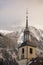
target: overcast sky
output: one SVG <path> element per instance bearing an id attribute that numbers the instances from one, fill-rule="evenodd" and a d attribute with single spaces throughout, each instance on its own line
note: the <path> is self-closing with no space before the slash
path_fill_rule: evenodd
<path id="1" fill-rule="evenodd" d="M 28 9 L 29 15 L 28 13 L 29 19 L 29 24 L 30 26 L 34 26 L 38 28 L 43 29 L 43 0 L 0 0 L 0 29 L 11 30 L 15 30 L 18 26 L 18 28 L 21 27 L 25 27 L 26 20 L 25 22 L 26 18 L 25 19 L 26 16 L 26 9 Z"/>

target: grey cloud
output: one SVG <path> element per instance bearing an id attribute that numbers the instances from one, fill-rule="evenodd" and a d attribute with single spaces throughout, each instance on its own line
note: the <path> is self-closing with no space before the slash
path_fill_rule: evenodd
<path id="1" fill-rule="evenodd" d="M 25 21 L 26 17 L 25 19 L 26 15 L 26 8 L 28 8 L 29 12 L 29 25 L 30 25 L 42 28 L 43 26 L 43 3 L 39 3 L 38 0 L 0 0 L 0 29 L 7 29 L 12 30 L 10 29 L 14 30 L 14 27 L 17 27 L 22 26 L 20 27 L 25 26 Z M 41 27 L 40 25 L 41 23 Z"/>

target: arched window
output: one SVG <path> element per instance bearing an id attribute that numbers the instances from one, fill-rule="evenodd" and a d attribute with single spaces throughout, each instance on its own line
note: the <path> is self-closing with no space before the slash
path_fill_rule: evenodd
<path id="1" fill-rule="evenodd" d="M 34 53 L 33 52 L 33 49 L 31 47 L 30 49 L 30 54 Z"/>
<path id="2" fill-rule="evenodd" d="M 22 48 L 22 54 L 24 54 L 24 48 Z"/>
<path id="3" fill-rule="evenodd" d="M 21 59 L 24 59 L 24 48 L 22 48 L 22 52 Z"/>

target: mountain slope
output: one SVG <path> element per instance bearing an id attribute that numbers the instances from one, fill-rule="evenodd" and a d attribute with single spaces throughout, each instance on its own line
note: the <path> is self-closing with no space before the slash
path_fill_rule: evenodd
<path id="1" fill-rule="evenodd" d="M 2 34 L 0 34 L 0 47 L 9 47 L 10 49 L 12 42 L 12 40 L 4 35 Z"/>
<path id="2" fill-rule="evenodd" d="M 19 34 L 20 33 L 16 32 L 17 33 L 13 32 L 8 34 L 5 36 L 12 40 L 12 43 L 11 44 L 14 49 L 15 46 L 15 49 L 18 45 L 17 40 L 18 42 Z"/>

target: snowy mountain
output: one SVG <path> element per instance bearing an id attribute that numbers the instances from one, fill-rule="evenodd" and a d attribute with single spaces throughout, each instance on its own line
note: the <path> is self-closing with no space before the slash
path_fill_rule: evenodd
<path id="1" fill-rule="evenodd" d="M 31 42 L 35 43 L 38 47 L 42 49 L 43 48 L 43 30 L 41 30 L 31 26 L 29 26 L 29 31 L 30 31 L 29 38 Z M 5 36 L 10 39 L 11 42 L 10 43 L 12 47 L 15 47 L 16 48 L 19 42 L 19 44 L 23 42 L 23 32 L 24 32 L 24 28 L 20 32 L 18 31 L 18 32 L 10 32 L 10 33 L 8 33 Z M 18 33 L 19 32 L 19 33 Z M 34 40 L 34 41 L 33 41 Z"/>
<path id="2" fill-rule="evenodd" d="M 3 48 L 7 47 L 11 47 L 12 40 L 4 35 L 0 33 L 0 47 L 4 47 Z"/>
<path id="3" fill-rule="evenodd" d="M 17 43 L 19 37 L 19 33 L 17 32 L 11 32 L 13 33 L 6 34 L 6 37 L 10 38 L 12 41 L 12 45 L 11 43 L 12 47 L 15 47 L 16 48 L 18 44 Z"/>
<path id="4" fill-rule="evenodd" d="M 13 31 L 4 30 L 0 30 L 0 34 L 1 33 L 5 35 L 9 33 L 12 33 Z"/>
<path id="5" fill-rule="evenodd" d="M 37 29 L 34 27 L 29 27 L 30 35 L 32 35 L 32 37 L 34 37 L 37 41 L 37 46 L 40 46 L 38 47 L 43 48 L 43 30 Z"/>

